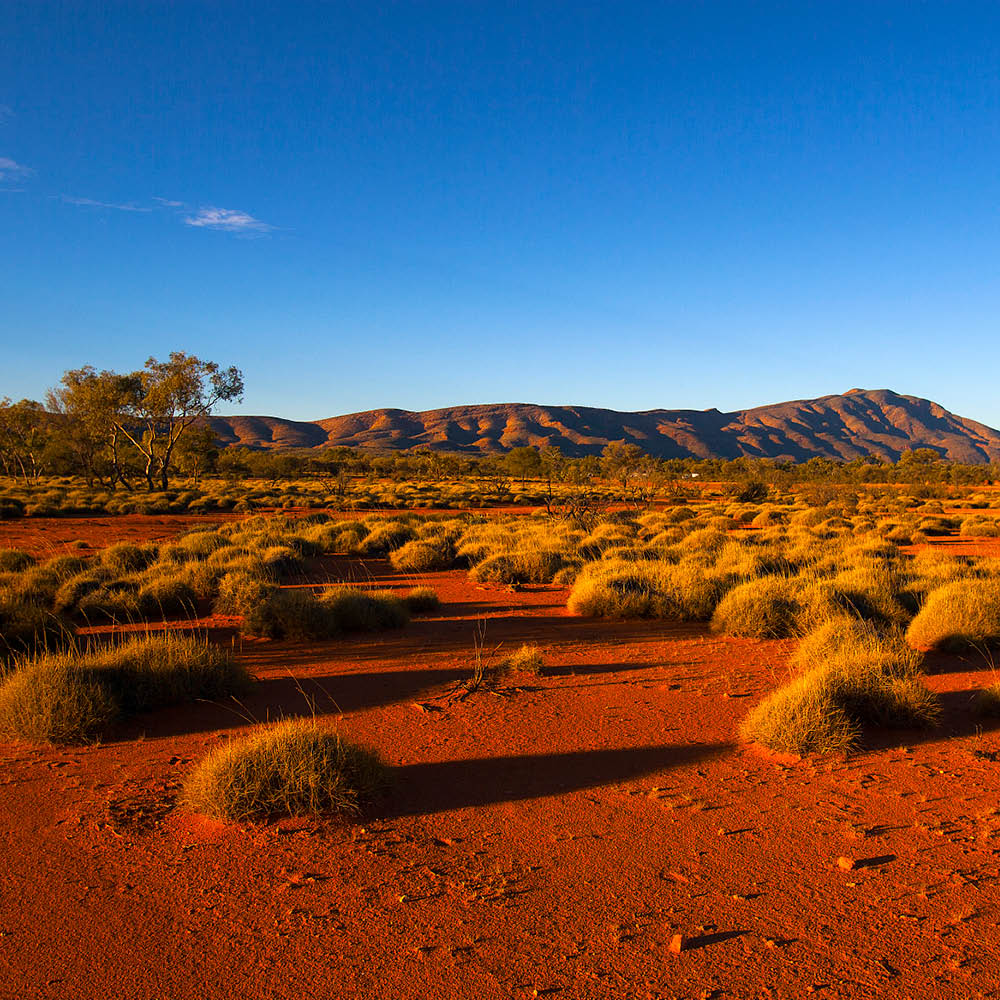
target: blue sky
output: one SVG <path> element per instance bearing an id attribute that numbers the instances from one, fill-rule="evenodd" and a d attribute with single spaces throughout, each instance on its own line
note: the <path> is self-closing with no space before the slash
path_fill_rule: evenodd
<path id="1" fill-rule="evenodd" d="M 127 371 L 177 348 L 244 369 L 247 389 L 243 411 L 306 419 L 383 406 L 417 409 L 490 400 L 571 403 L 628 409 L 742 407 L 869 386 L 929 397 L 960 413 L 1000 427 L 996 372 L 1000 309 L 1000 4 L 883 2 L 440 3 L 68 2 L 13 0 L 0 6 L 0 396 L 40 398 L 65 369 L 88 363 Z"/>

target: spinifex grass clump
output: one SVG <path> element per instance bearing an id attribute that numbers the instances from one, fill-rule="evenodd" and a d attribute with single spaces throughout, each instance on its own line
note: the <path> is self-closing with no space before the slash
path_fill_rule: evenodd
<path id="1" fill-rule="evenodd" d="M 1000 683 L 996 683 L 981 690 L 977 696 L 975 706 L 978 714 L 986 718 L 1000 718 Z"/>
<path id="2" fill-rule="evenodd" d="M 57 743 L 80 743 L 103 737 L 114 723 L 133 714 L 188 700 L 220 698 L 243 693 L 252 681 L 244 667 L 236 662 L 231 652 L 198 639 L 175 636 L 133 639 L 119 646 L 93 650 L 49 653 L 18 662 L 10 675 L 0 685 L 0 731 L 21 739 Z"/>
<path id="3" fill-rule="evenodd" d="M 260 727 L 248 736 L 233 740 L 211 753 L 191 774 L 184 786 L 184 801 L 190 809 L 223 820 L 264 819 L 283 815 L 354 814 L 385 785 L 385 766 L 375 753 L 352 745 L 337 734 L 323 729 L 313 719 L 298 719 Z"/>
<path id="4" fill-rule="evenodd" d="M 636 561 L 610 559 L 586 564 L 576 579 L 567 601 L 570 613 L 591 617 L 624 618 L 656 618 L 679 621 L 709 620 L 727 582 L 704 564 L 696 561 L 672 562 L 661 560 Z"/>
<path id="5" fill-rule="evenodd" d="M 7 598 L 0 598 L 0 675 L 17 659 L 44 651 L 56 651 L 68 645 L 72 638 L 72 627 L 63 617 L 33 603 Z"/>
<path id="6" fill-rule="evenodd" d="M 541 674 L 544 667 L 544 661 L 539 646 L 532 644 L 524 644 L 506 659 L 506 666 L 509 673 L 516 673 Z"/>
<path id="7" fill-rule="evenodd" d="M 995 645 L 1000 642 L 1000 577 L 991 577 L 982 579 L 958 579 L 930 591 L 923 607 L 912 621 L 906 634 L 907 641 L 916 649 L 941 649 L 957 651 L 979 645 Z"/>
<path id="8" fill-rule="evenodd" d="M 404 605 L 411 614 L 429 614 L 439 611 L 441 604 L 440 597 L 431 587 L 415 587 L 402 598 Z"/>
<path id="9" fill-rule="evenodd" d="M 413 539 L 389 554 L 390 562 L 395 569 L 404 572 L 426 572 L 447 569 L 453 561 L 453 554 L 448 543 L 437 543 L 432 540 Z"/>
<path id="10" fill-rule="evenodd" d="M 36 564 L 36 560 L 30 553 L 14 548 L 0 548 L 0 572 L 21 572 Z"/>
<path id="11" fill-rule="evenodd" d="M 319 604 L 330 618 L 334 632 L 378 631 L 403 627 L 409 622 L 409 615 L 405 603 L 389 591 L 366 591 L 351 587 L 338 587 L 326 590 L 319 599 Z"/>
<path id="12" fill-rule="evenodd" d="M 920 679 L 920 659 L 902 643 L 898 635 L 880 633 L 871 626 L 855 620 L 843 619 L 832 622 L 806 639 L 794 661 L 806 671 L 770 695 L 745 718 L 740 730 L 742 736 L 779 752 L 803 753 L 848 750 L 857 745 L 864 725 L 895 727 L 920 727 L 934 725 L 941 711 L 937 700 Z"/>
<path id="13" fill-rule="evenodd" d="M 785 638 L 796 634 L 798 619 L 802 611 L 796 582 L 786 577 L 772 576 L 749 581 L 730 590 L 719 603 L 712 617 L 711 626 L 713 631 L 735 636 L 762 638 Z"/>
<path id="14" fill-rule="evenodd" d="M 318 595 L 309 587 L 281 588 L 266 580 L 248 573 L 237 572 L 223 576 L 214 609 L 217 613 L 243 616 L 244 630 L 250 635 L 298 640 L 318 640 L 332 638 L 346 632 L 375 631 L 404 627 L 410 619 L 407 602 L 388 591 L 368 591 L 352 587 L 334 587 L 326 589 Z M 430 607 L 431 598 L 436 599 L 433 591 L 416 595 L 415 602 Z"/>

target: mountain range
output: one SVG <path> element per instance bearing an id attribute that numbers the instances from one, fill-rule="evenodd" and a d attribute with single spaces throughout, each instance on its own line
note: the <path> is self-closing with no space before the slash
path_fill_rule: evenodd
<path id="1" fill-rule="evenodd" d="M 633 412 L 578 406 L 554 406 L 516 403 L 457 406 L 418 412 L 395 409 L 372 410 L 308 422 L 264 416 L 214 416 L 209 419 L 220 445 L 272 449 L 344 446 L 382 451 L 428 448 L 441 451 L 477 454 L 502 452 L 514 447 L 556 445 L 568 456 L 598 454 L 611 441 L 633 442 L 651 455 L 667 458 L 733 458 L 748 456 L 797 461 L 818 457 L 847 461 L 871 455 L 894 461 L 906 450 L 925 446 L 951 460 L 968 463 L 1000 462 L 1000 431 L 952 413 L 932 401 L 887 390 L 852 389 L 846 393 L 773 404 L 740 411 L 661 409 Z"/>

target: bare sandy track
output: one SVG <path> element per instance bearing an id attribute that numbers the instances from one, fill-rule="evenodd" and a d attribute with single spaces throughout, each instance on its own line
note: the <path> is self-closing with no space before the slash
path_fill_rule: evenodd
<path id="1" fill-rule="evenodd" d="M 782 677 L 789 643 L 718 639 L 699 626 L 594 622 L 566 616 L 562 589 L 476 586 L 458 572 L 403 578 L 380 560 L 330 562 L 338 576 L 401 587 L 429 581 L 446 601 L 439 617 L 375 639 L 314 644 L 244 643 L 242 653 L 261 681 L 243 706 L 199 704 L 143 716 L 104 746 L 62 749 L 0 743 L 0 998 L 533 997 L 806 997 L 974 997 L 1000 994 L 997 923 L 1000 901 L 1000 737 L 978 731 L 968 708 L 972 692 L 993 679 L 983 660 L 937 659 L 929 683 L 945 697 L 945 725 L 933 733 L 898 733 L 865 754 L 789 762 L 765 757 L 735 743 L 735 727 L 751 705 Z M 253 719 L 307 711 L 306 695 L 350 736 L 379 749 L 393 767 L 393 790 L 356 823 L 292 821 L 228 827 L 187 814 L 175 804 L 178 784 L 198 757 Z M 485 617 L 487 644 L 539 642 L 550 669 L 515 689 L 456 698 L 454 684 L 469 674 L 475 629 Z M 691 944 L 678 955 L 668 947 L 678 932 Z M 841 855 L 858 862 L 852 871 L 837 866 Z"/>

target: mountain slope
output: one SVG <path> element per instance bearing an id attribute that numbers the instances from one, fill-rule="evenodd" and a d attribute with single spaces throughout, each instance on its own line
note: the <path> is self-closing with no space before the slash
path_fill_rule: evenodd
<path id="1" fill-rule="evenodd" d="M 524 445 L 557 445 L 568 455 L 598 454 L 609 441 L 631 441 L 653 455 L 670 458 L 751 456 L 800 461 L 815 457 L 849 460 L 871 454 L 895 461 L 904 450 L 929 446 L 948 459 L 974 464 L 1000 460 L 1000 431 L 951 413 L 932 401 L 883 390 L 854 390 L 844 394 L 782 403 L 727 413 L 715 409 L 624 412 L 589 407 L 498 404 L 460 406 L 420 412 L 380 409 L 309 422 L 286 421 L 272 417 L 212 417 L 211 424 L 222 444 L 241 444 L 257 448 L 345 446 L 383 450 L 418 448 L 471 453 L 497 452 Z"/>

